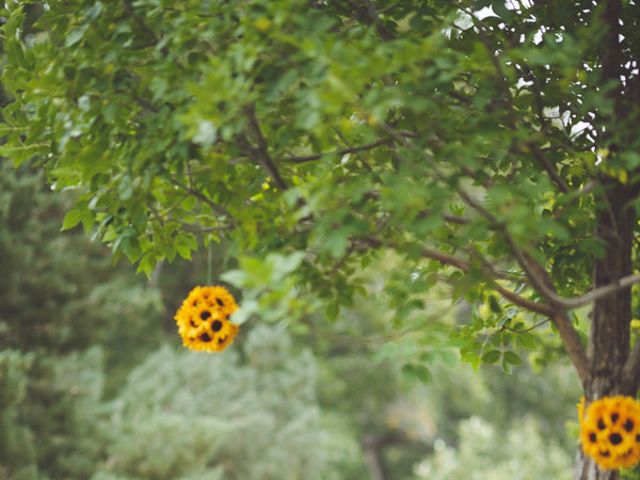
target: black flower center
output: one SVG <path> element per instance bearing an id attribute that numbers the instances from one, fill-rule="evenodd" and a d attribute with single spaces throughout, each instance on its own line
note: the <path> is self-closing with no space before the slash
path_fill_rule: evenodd
<path id="1" fill-rule="evenodd" d="M 606 458 L 610 457 L 610 452 L 608 450 L 604 450 L 599 452 L 601 456 Z"/>
<path id="2" fill-rule="evenodd" d="M 207 320 L 210 316 L 211 318 L 211 313 L 208 311 L 204 311 L 200 313 L 200 318 L 203 320 Z"/>
<path id="3" fill-rule="evenodd" d="M 197 326 L 193 319 L 191 318 L 189 321 L 191 326 L 194 327 L 196 327 Z"/>
<path id="4" fill-rule="evenodd" d="M 217 332 L 217 331 L 221 330 L 222 326 L 223 325 L 221 321 L 217 320 L 216 320 L 212 322 L 211 326 L 212 330 Z"/>
<path id="5" fill-rule="evenodd" d="M 204 333 L 200 335 L 200 340 L 204 342 L 210 342 L 211 340 L 211 338 L 208 333 Z"/>
<path id="6" fill-rule="evenodd" d="M 634 426 L 633 420 L 629 419 L 623 424 L 623 429 L 624 427 L 625 431 L 630 432 L 633 430 Z"/>
<path id="7" fill-rule="evenodd" d="M 614 433 L 609 436 L 609 442 L 610 440 L 611 444 L 616 445 L 620 444 L 622 441 L 623 440 L 621 435 L 617 433 Z"/>
<path id="8" fill-rule="evenodd" d="M 225 343 L 227 341 L 228 337 L 229 336 L 223 336 L 225 337 L 220 337 L 218 340 L 218 344 L 221 345 Z"/>
<path id="9" fill-rule="evenodd" d="M 217 304 L 221 307 L 225 306 L 224 305 L 224 302 L 219 298 L 214 299 L 216 300 Z"/>
<path id="10" fill-rule="evenodd" d="M 597 425 L 600 430 L 603 430 L 607 427 L 602 419 L 599 419 L 597 423 Z"/>
<path id="11" fill-rule="evenodd" d="M 593 443 L 595 443 L 597 439 L 596 434 L 592 432 L 592 433 L 589 434 L 589 440 Z"/>
<path id="12" fill-rule="evenodd" d="M 611 420 L 612 424 L 615 424 L 619 418 L 619 414 L 617 413 L 615 413 L 611 415 Z"/>

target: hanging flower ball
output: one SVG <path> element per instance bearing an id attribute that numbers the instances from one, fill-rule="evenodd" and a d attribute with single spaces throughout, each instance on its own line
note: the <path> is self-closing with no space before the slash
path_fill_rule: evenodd
<path id="1" fill-rule="evenodd" d="M 581 430 L 580 439 L 584 453 L 590 457 L 603 469 L 614 469 L 631 467 L 640 461 L 640 403 L 631 397 L 623 396 L 614 396 L 610 397 L 604 397 L 591 403 L 585 411 L 583 399 L 578 405 L 579 419 Z"/>
<path id="2" fill-rule="evenodd" d="M 174 317 L 178 326 L 178 331 L 186 348 L 197 351 L 220 352 L 232 343 L 238 332 L 238 326 L 230 321 L 230 317 L 238 308 L 236 301 L 226 288 L 219 286 L 196 286 L 188 295 Z"/>

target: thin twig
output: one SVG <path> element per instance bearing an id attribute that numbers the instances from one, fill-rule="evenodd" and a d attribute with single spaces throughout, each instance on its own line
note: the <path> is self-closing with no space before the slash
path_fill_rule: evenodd
<path id="1" fill-rule="evenodd" d="M 442 214 L 441 217 L 447 222 L 459 225 L 468 225 L 472 221 L 466 218 L 454 215 L 448 214 Z M 419 219 L 424 219 L 434 214 L 430 210 L 419 211 L 415 218 Z"/>
<path id="2" fill-rule="evenodd" d="M 550 320 L 551 319 L 547 318 L 530 327 L 520 330 L 511 328 L 505 325 L 505 326 L 501 328 L 510 332 L 518 334 L 527 333 L 549 322 Z"/>
<path id="3" fill-rule="evenodd" d="M 568 309 L 574 309 L 586 305 L 624 289 L 629 288 L 640 281 L 640 274 L 633 274 L 624 277 L 612 283 L 595 289 L 590 292 L 578 297 L 567 299 L 558 296 L 558 303 Z"/>
<path id="4" fill-rule="evenodd" d="M 220 205 L 214 202 L 201 192 L 198 190 L 191 187 L 185 185 L 170 176 L 165 177 L 174 185 L 207 204 L 215 212 L 221 215 L 224 215 L 232 218 L 228 211 Z"/>
<path id="5" fill-rule="evenodd" d="M 274 182 L 277 187 L 282 190 L 285 190 L 289 187 L 282 177 L 278 169 L 270 155 L 268 149 L 268 144 L 263 134 L 256 116 L 254 105 L 248 105 L 245 109 L 249 124 L 249 130 L 257 143 L 257 148 L 252 148 L 252 152 L 258 161 L 267 172 Z"/>
<path id="6" fill-rule="evenodd" d="M 467 250 L 472 257 L 477 257 L 483 265 L 485 269 L 491 272 L 492 276 L 497 279 L 501 279 L 510 281 L 515 282 L 523 282 L 523 275 L 514 272 L 499 270 L 490 262 L 476 249 L 472 249 L 471 247 L 467 247 L 466 251 Z"/>
<path id="7" fill-rule="evenodd" d="M 532 143 L 529 143 L 528 146 L 533 153 L 535 158 L 541 165 L 558 187 L 563 193 L 569 193 L 572 191 L 561 176 L 558 173 L 548 160 L 544 154 L 537 146 Z"/>
<path id="8" fill-rule="evenodd" d="M 371 150 L 383 145 L 387 145 L 393 143 L 393 139 L 383 139 L 367 144 L 326 152 L 324 152 L 302 156 L 296 156 L 284 157 L 282 160 L 287 162 L 300 163 L 317 160 L 326 156 L 342 156 L 346 154 L 355 153 Z"/>

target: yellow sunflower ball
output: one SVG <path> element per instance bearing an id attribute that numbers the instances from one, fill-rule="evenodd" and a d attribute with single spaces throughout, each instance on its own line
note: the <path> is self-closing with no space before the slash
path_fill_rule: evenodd
<path id="1" fill-rule="evenodd" d="M 232 343 L 239 330 L 238 326 L 230 321 L 230 317 L 238 308 L 236 301 L 226 288 L 219 286 L 196 286 L 188 295 L 174 317 L 178 326 L 178 331 L 186 348 L 197 351 L 220 352 Z"/>
<path id="2" fill-rule="evenodd" d="M 614 469 L 631 467 L 640 461 L 640 403 L 631 397 L 623 396 L 613 396 L 611 397 L 604 397 L 591 403 L 585 411 L 582 400 L 578 408 L 581 431 L 580 440 L 584 453 L 590 457 L 603 469 Z"/>

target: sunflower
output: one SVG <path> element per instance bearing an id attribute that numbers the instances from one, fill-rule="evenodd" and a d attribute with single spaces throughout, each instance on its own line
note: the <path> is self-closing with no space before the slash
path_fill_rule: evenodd
<path id="1" fill-rule="evenodd" d="M 631 397 L 621 396 L 614 396 L 610 397 L 604 397 L 591 403 L 585 411 L 583 402 L 578 406 L 581 430 L 580 439 L 584 453 L 594 459 L 601 468 L 608 469 L 615 469 L 632 466 L 640 461 L 640 403 Z"/>
<path id="2" fill-rule="evenodd" d="M 222 286 L 197 286 L 189 293 L 174 317 L 178 326 L 178 332 L 183 341 L 183 345 L 191 350 L 216 352 L 221 351 L 231 344 L 240 329 L 230 321 L 230 317 L 239 308 L 233 296 Z"/>

